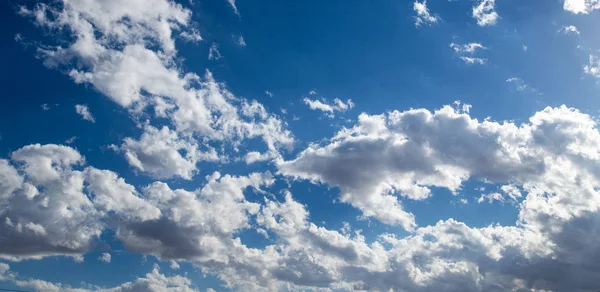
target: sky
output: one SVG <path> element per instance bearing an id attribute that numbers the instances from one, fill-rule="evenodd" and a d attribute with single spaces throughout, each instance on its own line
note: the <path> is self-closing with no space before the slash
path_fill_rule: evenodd
<path id="1" fill-rule="evenodd" d="M 0 89 L 0 290 L 89 292 L 108 291 L 598 291 L 600 223 L 600 86 L 599 0 L 529 0 L 303 1 L 193 0 L 76 0 L 30 1 L 11 0 L 0 3 Z"/>

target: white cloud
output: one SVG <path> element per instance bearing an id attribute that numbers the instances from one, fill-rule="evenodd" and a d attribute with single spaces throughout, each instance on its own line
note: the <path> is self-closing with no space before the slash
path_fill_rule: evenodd
<path id="1" fill-rule="evenodd" d="M 570 25 L 568 26 L 564 26 L 558 31 L 561 32 L 562 32 L 568 35 L 574 34 L 575 35 L 580 35 L 580 32 L 576 26 Z"/>
<path id="2" fill-rule="evenodd" d="M 201 76 L 183 71 L 178 66 L 174 37 L 176 33 L 192 35 L 198 32 L 191 23 L 191 10 L 168 0 L 134 1 L 121 5 L 118 1 L 79 0 L 39 5 L 33 9 L 21 8 L 21 14 L 31 17 L 41 26 L 52 30 L 61 29 L 67 34 L 56 35 L 64 46 L 54 46 L 40 45 L 39 52 L 46 66 L 63 68 L 76 83 L 88 83 L 137 117 L 147 110 L 154 111 L 156 119 L 167 119 L 172 130 L 184 137 L 201 137 L 206 141 L 217 141 L 239 153 L 238 147 L 244 139 L 260 138 L 267 144 L 269 153 L 276 156 L 280 148 L 291 148 L 294 140 L 285 123 L 275 115 L 267 114 L 262 105 L 258 106 L 256 101 L 249 101 L 235 96 L 225 88 L 224 84 L 215 81 L 211 73 L 207 71 Z M 213 43 L 212 58 L 218 57 Z"/>
<path id="3" fill-rule="evenodd" d="M 48 111 L 50 108 L 47 103 L 45 103 L 41 105 L 41 107 L 44 111 Z"/>
<path id="4" fill-rule="evenodd" d="M 450 48 L 452 48 L 456 54 L 460 56 L 459 58 L 467 64 L 478 64 L 482 65 L 486 63 L 488 59 L 473 56 L 479 51 L 488 49 L 480 43 L 470 43 L 462 45 L 454 43 L 450 43 Z"/>
<path id="5" fill-rule="evenodd" d="M 155 178 L 164 178 L 179 177 L 190 180 L 198 171 L 196 164 L 201 161 L 218 161 L 219 157 L 214 148 L 208 146 L 206 151 L 201 151 L 198 144 L 194 140 L 189 137 L 183 137 L 176 132 L 165 126 L 159 129 L 146 124 L 143 134 L 138 141 L 131 138 L 124 139 L 124 143 L 120 146 L 119 150 L 123 151 L 128 162 L 132 166 L 136 169 L 146 173 Z"/>
<path id="6" fill-rule="evenodd" d="M 190 31 L 184 31 L 180 33 L 180 35 L 185 41 L 194 43 L 199 42 L 203 40 L 199 32 L 195 29 L 191 29 Z"/>
<path id="7" fill-rule="evenodd" d="M 470 43 L 462 45 L 454 44 L 456 43 L 451 43 L 450 46 L 456 53 L 465 54 L 473 54 L 477 52 L 479 50 L 483 50 L 487 49 L 486 47 L 479 43 Z"/>
<path id="8" fill-rule="evenodd" d="M 25 279 L 18 278 L 11 280 L 14 284 L 22 288 L 29 289 L 33 289 L 37 291 L 58 292 L 131 292 L 136 291 L 159 292 L 198 292 L 200 291 L 193 287 L 192 282 L 189 278 L 180 275 L 168 276 L 161 274 L 158 265 L 154 265 L 152 272 L 147 274 L 142 278 L 138 278 L 131 282 L 127 282 L 115 287 L 109 288 L 94 287 L 92 288 L 76 288 L 59 283 L 54 283 L 42 280 L 29 278 Z"/>
<path id="9" fill-rule="evenodd" d="M 521 92 L 526 91 L 536 93 L 539 91 L 537 89 L 532 87 L 526 83 L 525 82 L 525 81 L 520 78 L 516 77 L 511 77 L 506 80 L 507 83 L 511 83 L 514 84 L 516 90 Z"/>
<path id="10" fill-rule="evenodd" d="M 170 263 L 170 268 L 174 270 L 176 270 L 180 269 L 180 267 L 179 263 L 176 262 L 178 261 L 171 260 Z"/>
<path id="11" fill-rule="evenodd" d="M 505 202 L 504 197 L 499 193 L 495 192 L 495 193 L 486 194 L 482 194 L 478 200 L 477 201 L 478 203 L 482 203 L 486 201 L 490 204 L 493 204 L 494 201 L 499 201 L 497 202 L 503 203 Z"/>
<path id="12" fill-rule="evenodd" d="M 482 65 L 486 63 L 488 59 L 482 58 L 462 56 L 459 58 L 467 64 L 477 64 Z"/>
<path id="13" fill-rule="evenodd" d="M 86 105 L 81 105 L 77 104 L 79 105 L 75 105 L 76 112 L 85 120 L 95 123 L 95 119 L 89 110 L 88 106 Z"/>
<path id="14" fill-rule="evenodd" d="M 594 147 L 600 143 L 600 135 L 594 127 L 595 122 L 588 116 L 567 107 L 547 108 L 531 117 L 529 123 L 518 126 L 510 122 L 479 121 L 448 105 L 434 112 L 422 109 L 409 110 L 402 112 L 396 111 L 374 116 L 362 114 L 354 128 L 340 130 L 325 146 L 311 145 L 294 160 L 277 162 L 280 173 L 291 177 L 329 184 L 341 188 L 340 201 L 348 203 L 362 211 L 365 216 L 374 218 L 388 224 L 400 225 L 409 230 L 415 226 L 415 216 L 403 210 L 399 197 L 421 201 L 431 195 L 430 187 L 442 187 L 454 192 L 458 191 L 465 180 L 474 177 L 500 183 L 509 182 L 525 185 L 535 184 L 549 188 L 552 184 L 546 180 L 556 172 L 562 172 L 571 169 L 568 165 L 586 165 L 569 155 L 599 157 Z M 572 137 L 579 132 L 589 137 L 579 142 Z"/>
<path id="15" fill-rule="evenodd" d="M 227 1 L 233 10 L 236 15 L 239 16 L 240 16 L 240 14 L 238 10 L 236 5 L 235 0 L 227 0 Z"/>
<path id="16" fill-rule="evenodd" d="M 413 7 L 414 11 L 418 14 L 415 17 L 415 25 L 417 28 L 422 26 L 423 25 L 430 25 L 433 23 L 437 23 L 439 19 L 439 17 L 435 15 L 431 15 L 428 8 L 427 7 L 427 0 L 422 0 L 424 1 L 420 2 L 417 0 L 414 3 Z"/>
<path id="17" fill-rule="evenodd" d="M 237 44 L 243 47 L 245 47 L 247 45 L 243 37 L 243 36 L 240 35 L 238 39 L 237 40 Z"/>
<path id="18" fill-rule="evenodd" d="M 564 4 L 563 9 L 575 14 L 587 14 L 594 10 L 599 9 L 600 9 L 600 1 L 598 0 L 564 0 Z"/>
<path id="19" fill-rule="evenodd" d="M 218 60 L 222 58 L 222 56 L 218 48 L 218 45 L 215 43 L 213 43 L 209 49 L 209 53 L 208 58 L 210 60 Z"/>
<path id="20" fill-rule="evenodd" d="M 473 7 L 472 16 L 476 19 L 479 26 L 491 26 L 495 25 L 499 17 L 495 9 L 495 0 L 478 0 L 478 3 Z"/>
<path id="21" fill-rule="evenodd" d="M 589 58 L 589 62 L 588 64 L 584 66 L 584 73 L 585 73 L 594 77 L 598 79 L 600 79 L 600 59 L 594 55 L 590 55 Z"/>
<path id="22" fill-rule="evenodd" d="M 344 112 L 354 107 L 354 104 L 350 98 L 345 102 L 337 98 L 335 98 L 332 104 L 328 104 L 327 100 L 323 99 L 323 101 L 317 100 L 313 100 L 307 97 L 302 100 L 307 105 L 308 105 L 311 110 L 318 110 L 327 113 L 330 118 L 334 116 L 335 112 Z"/>
<path id="23" fill-rule="evenodd" d="M 100 261 L 106 263 L 110 263 L 111 261 L 111 254 L 109 253 L 102 253 L 102 255 L 97 259 Z"/>

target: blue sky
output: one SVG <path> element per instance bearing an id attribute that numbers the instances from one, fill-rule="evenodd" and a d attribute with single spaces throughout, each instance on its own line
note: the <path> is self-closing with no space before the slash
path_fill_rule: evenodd
<path id="1" fill-rule="evenodd" d="M 600 147 L 598 83 L 600 79 L 598 0 L 569 0 L 263 1 L 259 4 L 247 0 L 57 1 L 42 2 L 7 1 L 0 10 L 1 33 L 0 180 L 0 288 L 30 291 L 489 291 L 598 291 L 597 273 L 600 195 Z"/>

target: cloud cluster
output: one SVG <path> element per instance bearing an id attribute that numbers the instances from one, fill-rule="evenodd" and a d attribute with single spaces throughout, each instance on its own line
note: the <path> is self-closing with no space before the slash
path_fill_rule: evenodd
<path id="1" fill-rule="evenodd" d="M 62 68 L 75 82 L 89 84 L 118 104 L 127 109 L 134 115 L 151 114 L 151 122 L 162 122 L 166 119 L 171 124 L 169 128 L 180 136 L 218 142 L 235 149 L 245 139 L 260 138 L 267 144 L 270 157 L 278 156 L 280 147 L 290 148 L 294 141 L 284 122 L 256 102 L 237 98 L 220 83 L 208 71 L 200 76 L 194 73 L 187 73 L 177 66 L 175 38 L 178 33 L 185 39 L 198 34 L 190 20 L 191 11 L 169 0 L 131 1 L 123 4 L 118 1 L 76 0 L 21 8 L 21 14 L 34 18 L 36 23 L 50 31 L 64 31 L 69 35 L 60 34 L 59 45 L 46 45 L 38 47 L 38 53 L 47 66 Z M 167 174 L 189 178 L 196 166 L 188 165 L 182 173 L 167 170 L 155 177 L 160 178 Z M 156 140 L 146 138 L 146 142 L 136 145 L 148 147 L 137 152 L 150 153 L 163 145 L 148 144 Z M 180 165 L 182 159 L 178 154 L 160 158 L 175 160 L 160 162 L 166 165 Z M 84 118 L 93 121 L 86 107 L 78 105 L 77 110 Z M 128 161 L 136 163 L 131 166 L 143 171 L 140 161 L 128 156 Z M 213 45 L 210 52 L 214 59 L 220 56 Z M 157 171 L 150 170 L 148 175 L 155 175 Z M 185 158 L 190 164 L 195 159 Z"/>
<path id="2" fill-rule="evenodd" d="M 372 115 L 362 114 L 354 127 L 341 130 L 325 145 L 312 145 L 300 153 L 295 160 L 278 162 L 279 172 L 291 177 L 329 184 L 341 188 L 340 200 L 360 209 L 365 216 L 374 218 L 388 224 L 398 224 L 411 231 L 416 224 L 414 216 L 403 209 L 397 195 L 412 200 L 423 200 L 431 195 L 431 187 L 441 187 L 457 193 L 465 180 L 472 178 L 498 183 L 513 182 L 524 187 L 534 186 L 551 193 L 556 191 L 552 177 L 569 170 L 574 174 L 593 171 L 593 160 L 599 157 L 595 147 L 600 144 L 600 136 L 591 117 L 566 107 L 548 108 L 533 115 L 528 123 L 518 125 L 511 122 L 477 121 L 461 110 L 446 106 L 433 112 L 423 109 L 390 112 L 382 115 Z"/>
<path id="3" fill-rule="evenodd" d="M 413 9 L 417 14 L 415 17 L 415 25 L 417 28 L 422 26 L 425 25 L 430 25 L 438 22 L 439 18 L 437 15 L 431 15 L 427 6 L 427 0 L 422 0 L 424 1 L 420 2 L 416 0 L 413 5 Z"/>
<path id="4" fill-rule="evenodd" d="M 112 288 L 105 288 L 91 285 L 87 288 L 74 288 L 70 286 L 59 283 L 54 283 L 37 279 L 21 279 L 10 272 L 8 264 L 3 270 L 3 264 L 0 263 L 0 275 L 3 273 L 9 276 L 11 281 L 16 285 L 22 288 L 33 289 L 36 291 L 53 292 L 133 292 L 137 291 L 158 292 L 198 292 L 199 290 L 193 287 L 192 282 L 189 278 L 180 275 L 172 276 L 166 276 L 160 273 L 160 269 L 156 264 L 151 272 L 146 274 L 144 278 L 139 278 L 131 282 L 127 282 Z M 8 280 L 2 278 L 0 276 L 0 280 Z"/>

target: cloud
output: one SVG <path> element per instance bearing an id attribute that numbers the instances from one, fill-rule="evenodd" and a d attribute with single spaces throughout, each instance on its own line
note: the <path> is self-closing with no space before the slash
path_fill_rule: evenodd
<path id="1" fill-rule="evenodd" d="M 41 107 L 44 111 L 48 111 L 50 108 L 47 103 L 45 103 L 41 105 Z"/>
<path id="2" fill-rule="evenodd" d="M 240 35 L 238 39 L 237 40 L 237 44 L 240 46 L 245 47 L 247 45 L 243 37 L 243 36 Z"/>
<path id="3" fill-rule="evenodd" d="M 236 5 L 235 0 L 227 0 L 227 1 L 233 10 L 236 15 L 239 16 L 240 16 L 240 14 L 238 10 Z"/>
<path id="4" fill-rule="evenodd" d="M 244 139 L 260 138 L 267 144 L 269 153 L 276 156 L 281 148 L 290 149 L 294 141 L 291 133 L 277 116 L 267 113 L 262 105 L 235 96 L 225 88 L 224 84 L 216 81 L 211 72 L 206 71 L 200 76 L 194 73 L 184 71 L 177 66 L 178 60 L 174 37 L 178 34 L 184 37 L 198 33 L 191 21 L 191 11 L 179 4 L 165 0 L 137 1 L 122 5 L 112 1 L 85 0 L 36 5 L 33 9 L 22 7 L 19 13 L 31 18 L 40 26 L 52 33 L 60 29 L 66 34 L 55 34 L 62 46 L 40 45 L 38 49 L 39 56 L 47 66 L 66 72 L 77 83 L 89 84 L 115 102 L 129 111 L 135 120 L 148 111 L 154 112 L 150 124 L 164 124 L 165 120 L 170 123 L 169 129 L 184 137 L 202 137 L 204 141 L 221 142 L 224 148 L 239 151 L 238 147 Z M 212 50 L 213 59 L 220 55 Z"/>
<path id="5" fill-rule="evenodd" d="M 182 137 L 181 135 L 165 126 L 159 129 L 146 124 L 143 134 L 138 141 L 131 138 L 125 138 L 123 144 L 117 149 L 124 153 L 127 160 L 131 166 L 138 170 L 146 173 L 155 178 L 167 178 L 178 177 L 189 180 L 196 174 L 198 170 L 196 164 L 201 161 L 218 161 L 219 157 L 214 148 L 208 146 L 206 151 L 201 151 L 198 144 L 194 140 L 189 137 Z"/>
<path id="6" fill-rule="evenodd" d="M 482 58 L 462 56 L 459 58 L 467 64 L 477 64 L 482 65 L 486 63 L 488 59 Z"/>
<path id="7" fill-rule="evenodd" d="M 430 25 L 433 23 L 437 23 L 439 19 L 440 18 L 436 15 L 431 15 L 428 8 L 427 7 L 427 0 L 422 0 L 424 1 L 420 2 L 417 0 L 414 3 L 413 7 L 414 11 L 418 14 L 415 17 L 415 25 L 417 28 L 422 26 L 423 25 Z"/>
<path id="8" fill-rule="evenodd" d="M 89 110 L 90 109 L 86 106 L 88 105 L 81 105 L 77 104 L 79 105 L 75 105 L 76 112 L 85 120 L 95 123 L 95 119 Z"/>
<path id="9" fill-rule="evenodd" d="M 488 49 L 480 43 L 470 43 L 461 45 L 454 43 L 450 43 L 450 47 L 454 50 L 454 52 L 460 56 L 459 58 L 467 64 L 478 64 L 482 65 L 486 63 L 488 59 L 473 56 L 479 51 Z"/>
<path id="10" fill-rule="evenodd" d="M 218 60 L 222 58 L 223 57 L 218 49 L 218 45 L 215 43 L 213 43 L 210 48 L 209 51 L 208 59 L 211 60 Z"/>
<path id="11" fill-rule="evenodd" d="M 594 55 L 590 55 L 588 64 L 584 66 L 584 73 L 590 75 L 595 78 L 600 79 L 600 59 Z"/>
<path id="12" fill-rule="evenodd" d="M 558 108 L 547 108 L 532 116 L 529 123 L 519 125 L 509 122 L 477 121 L 465 113 L 448 105 L 433 112 L 423 109 L 395 111 L 380 115 L 362 114 L 354 127 L 340 131 L 324 145 L 312 145 L 300 153 L 295 160 L 278 161 L 279 173 L 298 179 L 303 179 L 339 187 L 341 202 L 348 203 L 362 211 L 365 216 L 374 218 L 386 224 L 400 225 L 409 230 L 416 226 L 414 215 L 404 211 L 399 198 L 414 200 L 423 200 L 431 196 L 431 187 L 441 187 L 457 193 L 463 182 L 471 177 L 498 183 L 511 182 L 523 185 L 532 184 L 549 187 L 552 183 L 546 180 L 556 171 L 562 172 L 569 169 L 565 163 L 587 167 L 587 163 L 571 155 L 597 157 L 594 147 L 599 141 L 600 136 L 591 117 L 563 106 Z M 573 137 L 587 132 L 588 138 L 579 142 Z"/>
<path id="13" fill-rule="evenodd" d="M 193 287 L 192 282 L 189 278 L 180 275 L 168 276 L 161 274 L 158 265 L 154 265 L 152 272 L 148 273 L 142 278 L 138 278 L 131 282 L 127 282 L 115 287 L 109 288 L 94 287 L 92 288 L 76 288 L 59 283 L 54 283 L 42 280 L 30 278 L 23 279 L 21 278 L 10 280 L 16 285 L 22 288 L 29 289 L 33 289 L 37 291 L 58 292 L 132 292 L 137 291 L 160 292 L 196 292 L 200 291 Z"/>
<path id="14" fill-rule="evenodd" d="M 335 112 L 344 112 L 351 109 L 355 106 L 351 99 L 349 99 L 345 102 L 337 98 L 334 99 L 333 104 L 329 104 L 324 98 L 323 101 L 317 100 L 313 100 L 308 97 L 304 97 L 303 102 L 308 105 L 311 110 L 318 110 L 327 113 L 330 118 L 334 117 Z"/>
<path id="15" fill-rule="evenodd" d="M 102 262 L 106 263 L 110 263 L 111 261 L 111 257 L 110 253 L 102 253 L 102 255 L 97 259 L 100 260 Z"/>
<path id="16" fill-rule="evenodd" d="M 563 6 L 564 10 L 568 11 L 575 14 L 587 14 L 594 10 L 599 9 L 600 9 L 600 1 L 596 0 L 564 0 L 564 4 Z"/>
<path id="17" fill-rule="evenodd" d="M 516 90 L 521 92 L 526 91 L 534 93 L 536 93 L 539 91 L 538 90 L 528 85 L 525 81 L 520 78 L 516 77 L 511 77 L 506 80 L 507 83 L 511 83 L 514 84 Z"/>
<path id="18" fill-rule="evenodd" d="M 487 48 L 479 43 L 470 43 L 462 45 L 454 44 L 456 43 L 451 43 L 450 46 L 456 53 L 465 54 L 472 54 L 477 53 L 475 52 L 479 50 L 483 50 L 487 49 Z"/>
<path id="19" fill-rule="evenodd" d="M 576 26 L 571 25 L 569 26 L 564 26 L 558 31 L 561 32 L 562 32 L 568 35 L 580 35 L 580 32 Z"/>
<path id="20" fill-rule="evenodd" d="M 476 19 L 479 26 L 491 26 L 495 25 L 499 17 L 495 9 L 495 0 L 478 0 L 478 2 L 473 8 L 472 12 L 472 16 Z"/>
<path id="21" fill-rule="evenodd" d="M 414 231 L 402 239 L 386 233 L 369 242 L 356 230 L 347 225 L 342 233 L 319 226 L 310 221 L 309 212 L 286 191 L 281 200 L 270 196 L 261 203 L 248 201 L 244 194 L 249 188 L 260 194 L 262 188 L 274 184 L 274 178 L 267 173 L 233 176 L 214 173 L 199 190 L 173 189 L 163 182 L 152 183 L 140 192 L 110 171 L 83 166 L 84 158 L 72 148 L 55 145 L 30 145 L 13 152 L 10 160 L 0 160 L 0 201 L 4 207 L 0 209 L 0 250 L 3 258 L 12 260 L 57 254 L 80 255 L 88 250 L 90 240 L 107 228 L 113 229 L 128 251 L 157 256 L 162 260 L 189 261 L 207 273 L 215 274 L 231 288 L 247 291 L 299 290 L 303 289 L 445 291 L 592 290 L 596 285 L 597 240 L 600 200 L 599 186 L 600 133 L 593 117 L 568 107 L 547 108 L 532 115 L 528 122 L 521 124 L 474 119 L 459 106 L 446 106 L 433 112 L 422 109 L 395 111 L 375 116 L 362 114 L 354 127 L 342 130 L 323 146 L 312 145 L 294 160 L 277 162 L 282 173 L 338 186 L 350 204 L 364 207 L 385 197 L 391 201 L 374 206 L 372 217 L 402 223 L 397 214 L 413 215 L 399 208 L 388 213 L 387 206 L 402 207 L 395 192 L 405 199 L 421 200 L 431 195 L 429 187 L 439 187 L 458 192 L 465 180 L 472 179 L 501 184 L 498 192 L 506 200 L 518 199 L 518 219 L 513 226 L 491 225 L 475 229 L 451 218 L 423 228 L 406 221 Z M 150 275 L 110 291 L 129 291 L 134 287 L 146 291 L 158 287 L 190 287 L 161 276 L 157 268 Z M 260 227 L 273 237 L 273 243 L 262 248 L 248 248 L 236 233 Z M 72 289 L 68 286 L 20 277 L 15 283 L 24 288 L 48 291 Z M 0 265 L 2 279 L 13 278 L 6 265 Z"/>
<path id="22" fill-rule="evenodd" d="M 149 219 L 158 216 L 158 209 L 150 205 L 139 197 L 134 187 L 126 183 L 113 172 L 87 167 L 82 170 L 72 169 L 83 165 L 84 159 L 77 151 L 70 147 L 50 144 L 46 145 L 33 144 L 22 148 L 12 153 L 11 160 L 21 166 L 17 170 L 8 160 L 1 160 L 2 175 L 0 175 L 0 196 L 3 206 L 11 206 L 0 210 L 0 236 L 5 239 L 0 241 L 0 258 L 17 260 L 55 255 L 68 255 L 76 257 L 88 250 L 91 240 L 97 238 L 105 227 L 104 223 L 100 220 L 111 212 L 117 212 L 125 219 Z"/>

